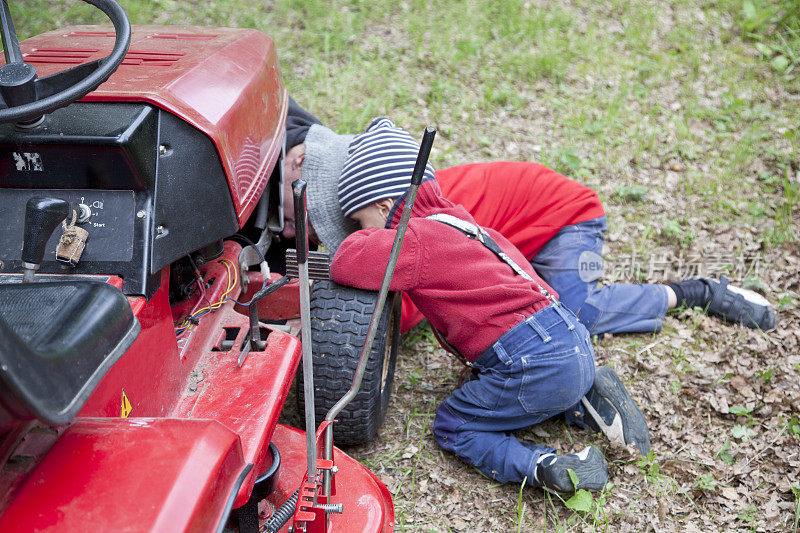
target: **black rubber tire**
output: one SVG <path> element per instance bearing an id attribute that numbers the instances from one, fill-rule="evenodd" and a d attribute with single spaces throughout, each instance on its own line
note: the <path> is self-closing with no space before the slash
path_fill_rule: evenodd
<path id="1" fill-rule="evenodd" d="M 350 388 L 377 298 L 377 293 L 340 285 L 330 281 L 316 281 L 312 287 L 311 302 L 311 329 L 314 363 L 314 383 L 316 422 L 318 427 L 330 409 Z M 384 421 L 392 389 L 400 332 L 400 294 L 390 293 L 385 304 L 359 391 L 356 396 L 340 413 L 334 426 L 334 443 L 340 447 L 368 443 L 375 439 Z M 303 382 L 302 364 L 300 366 L 297 394 L 298 411 L 304 417 Z"/>

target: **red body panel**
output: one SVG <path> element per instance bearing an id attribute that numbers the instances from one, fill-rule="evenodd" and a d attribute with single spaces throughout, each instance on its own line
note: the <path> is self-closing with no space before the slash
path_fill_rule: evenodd
<path id="1" fill-rule="evenodd" d="M 300 359 L 300 343 L 294 336 L 270 329 L 266 351 L 250 353 L 241 368 L 236 364 L 248 329 L 248 317 L 235 311 L 233 301 L 228 301 L 218 310 L 203 317 L 199 325 L 181 335 L 176 341 L 172 312 L 168 299 L 169 276 L 166 268 L 163 273 L 161 286 L 151 300 L 136 314 L 142 329 L 135 343 L 112 368 L 98 386 L 79 415 L 120 417 L 123 390 L 131 406 L 131 416 L 188 418 L 217 420 L 240 437 L 246 463 L 260 468 Z M 222 256 L 202 267 L 202 276 L 207 283 L 213 280 L 205 294 L 210 302 L 220 302 L 227 291 L 230 298 L 239 298 L 240 284 L 238 277 L 228 279 L 231 272 L 235 274 L 240 245 L 226 240 Z M 243 485 L 236 501 L 237 507 L 247 502 L 255 478 L 252 472 Z M 227 330 L 237 332 L 233 348 L 219 352 L 220 342 Z"/>
<path id="2" fill-rule="evenodd" d="M 264 319 L 278 320 L 295 319 L 300 317 L 299 280 L 293 280 L 257 302 L 258 316 Z M 261 289 L 263 282 L 263 275 L 259 272 L 250 272 L 248 276 L 249 282 L 247 289 L 242 295 L 241 299 L 246 302 Z M 272 274 L 270 280 L 274 282 L 281 278 L 280 274 Z M 246 308 L 242 306 L 235 307 L 239 312 L 246 313 Z"/>
<path id="3" fill-rule="evenodd" d="M 165 269 L 162 273 L 160 287 L 152 298 L 146 304 L 141 298 L 134 299 L 134 305 L 140 299 L 139 310 L 132 306 L 141 327 L 140 333 L 132 346 L 107 373 L 79 413 L 80 417 L 119 417 L 123 390 L 133 407 L 132 416 L 158 417 L 166 415 L 178 397 L 183 379 L 180 364 L 168 298 L 169 270 Z M 152 376 L 160 376 L 156 381 Z"/>
<path id="4" fill-rule="evenodd" d="M 282 150 L 288 97 L 280 74 L 274 43 L 269 37 L 255 30 L 223 28 L 136 26 L 133 30 L 130 48 L 126 59 L 110 79 L 86 97 L 83 101 L 131 101 L 152 103 L 184 119 L 209 136 L 217 147 L 226 173 L 240 225 L 244 224 L 260 197 Z M 106 56 L 113 46 L 113 27 L 75 26 L 39 35 L 23 42 L 21 47 L 25 61 L 31 63 L 40 77 Z"/>
<path id="5" fill-rule="evenodd" d="M 249 497 L 256 477 L 262 466 L 270 440 L 284 404 L 301 355 L 300 343 L 295 337 L 279 331 L 270 330 L 267 348 L 261 352 L 250 352 L 240 369 L 237 364 L 242 345 L 248 332 L 248 318 L 232 310 L 232 306 L 218 312 L 223 315 L 221 327 L 239 329 L 233 348 L 228 351 L 215 351 L 213 345 L 205 347 L 194 371 L 196 377 L 170 416 L 184 418 L 217 420 L 239 436 L 241 440 L 245 461 L 255 467 L 248 475 L 237 496 L 234 507 L 244 505 Z"/>
<path id="6" fill-rule="evenodd" d="M 218 312 L 209 314 L 202 319 L 201 327 L 196 327 L 176 340 L 173 317 L 168 298 L 169 278 L 169 269 L 163 269 L 160 289 L 137 313 L 134 307 L 134 313 L 141 325 L 141 332 L 132 346 L 111 369 L 98 386 L 78 416 L 120 416 L 122 390 L 133 408 L 129 416 L 150 417 L 167 416 L 178 402 L 191 372 L 205 350 L 209 350 L 217 343 L 222 332 L 220 322 L 224 313 Z M 226 241 L 223 255 L 203 268 L 204 280 L 215 280 L 206 294 L 211 302 L 218 302 L 228 285 L 228 270 L 221 261 L 230 261 L 235 265 L 241 248 L 236 242 Z M 233 285 L 230 296 L 236 298 L 240 291 L 239 281 L 230 280 Z M 233 303 L 229 302 L 225 306 L 232 307 Z M 156 381 L 151 376 L 160 376 Z"/>
<path id="7" fill-rule="evenodd" d="M 21 486 L 0 520 L 0 531 L 212 531 L 223 518 L 228 497 L 237 487 L 237 480 L 245 465 L 237 436 L 217 422 L 173 419 L 108 418 L 104 419 L 79 419 L 67 429 Z"/>

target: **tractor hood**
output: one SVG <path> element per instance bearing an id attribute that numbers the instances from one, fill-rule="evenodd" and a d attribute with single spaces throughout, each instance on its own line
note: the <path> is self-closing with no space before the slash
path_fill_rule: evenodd
<path id="1" fill-rule="evenodd" d="M 168 26 L 134 26 L 130 48 L 125 60 L 109 79 L 82 101 L 117 102 L 147 102 L 162 108 L 183 119 L 210 137 L 218 151 L 228 180 L 237 215 L 241 225 L 253 211 L 282 149 L 288 98 L 280 73 L 273 40 L 259 31 L 245 29 Z M 114 31 L 112 26 L 75 26 L 39 35 L 21 43 L 24 60 L 35 67 L 40 78 L 106 56 L 113 46 Z"/>

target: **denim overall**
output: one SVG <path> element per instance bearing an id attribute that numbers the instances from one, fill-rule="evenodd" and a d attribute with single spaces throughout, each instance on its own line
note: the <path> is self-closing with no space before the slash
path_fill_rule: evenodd
<path id="1" fill-rule="evenodd" d="M 661 330 L 663 318 L 667 310 L 667 291 L 664 285 L 650 284 L 634 284 L 616 283 L 598 287 L 597 280 L 602 273 L 602 251 L 604 235 L 607 230 L 606 216 L 564 227 L 541 249 L 531 262 L 534 269 L 559 295 L 560 302 L 568 309 L 575 313 L 579 319 L 589 330 L 592 335 L 607 333 L 657 332 Z M 600 265 L 587 264 L 581 259 L 588 256 L 600 261 Z M 598 272 L 592 276 L 591 268 Z"/>
<path id="2" fill-rule="evenodd" d="M 540 290 L 552 304 L 533 314 L 507 332 L 473 362 L 477 377 L 465 383 L 446 398 L 437 410 L 433 428 L 435 439 L 440 446 L 476 467 L 487 476 L 500 482 L 520 482 L 524 479 L 533 480 L 537 460 L 542 454 L 555 452 L 554 448 L 539 444 L 520 442 L 512 433 L 564 413 L 568 420 L 581 417 L 583 412 L 580 401 L 593 384 L 595 368 L 593 351 L 588 330 L 571 312 L 540 286 Z M 497 246 L 484 232 L 467 233 L 469 228 L 435 216 L 430 217 L 452 226 L 483 243 L 498 255 Z M 511 261 L 510 265 L 519 273 L 521 269 Z"/>

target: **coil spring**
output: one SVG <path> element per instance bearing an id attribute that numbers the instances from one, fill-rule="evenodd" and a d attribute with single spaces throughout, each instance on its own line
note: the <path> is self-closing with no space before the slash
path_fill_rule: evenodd
<path id="1" fill-rule="evenodd" d="M 294 513 L 299 495 L 300 489 L 297 489 L 278 510 L 277 509 L 271 518 L 265 523 L 261 530 L 263 533 L 277 533 L 286 523 L 290 519 Z"/>

